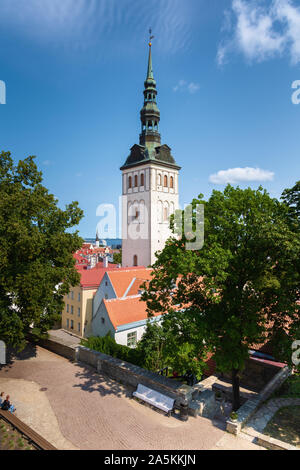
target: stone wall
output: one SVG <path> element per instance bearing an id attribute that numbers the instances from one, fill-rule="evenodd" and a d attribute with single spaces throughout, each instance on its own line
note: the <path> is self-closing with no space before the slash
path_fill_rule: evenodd
<path id="1" fill-rule="evenodd" d="M 265 387 L 256 397 L 249 400 L 243 405 L 239 409 L 237 412 L 238 417 L 236 422 L 228 420 L 226 424 L 226 430 L 231 433 L 237 435 L 246 424 L 253 415 L 262 402 L 268 399 L 275 390 L 279 388 L 281 384 L 285 381 L 290 374 L 290 369 L 286 366 L 277 373 L 273 378 Z"/>
<path id="2" fill-rule="evenodd" d="M 47 339 L 45 340 L 40 340 L 38 344 L 42 347 L 55 353 L 68 359 L 72 361 L 75 361 L 76 357 L 76 346 L 64 344 L 61 341 L 59 342 L 55 340 L 51 339 Z"/>
<path id="3" fill-rule="evenodd" d="M 253 358 L 251 358 L 246 361 L 245 368 L 243 372 L 241 377 L 240 384 L 242 387 L 257 391 L 261 391 L 273 378 L 278 372 L 281 369 L 277 366 L 256 360 Z M 231 380 L 231 374 L 225 374 L 223 376 Z"/>
<path id="4" fill-rule="evenodd" d="M 82 362 L 96 368 L 99 373 L 102 373 L 123 384 L 136 388 L 138 384 L 142 384 L 176 400 L 176 404 L 179 405 L 184 399 L 191 400 L 193 390 L 192 388 L 177 381 L 169 379 L 139 367 L 112 357 L 102 353 L 91 350 L 82 346 L 77 346 L 76 359 L 78 362 Z"/>

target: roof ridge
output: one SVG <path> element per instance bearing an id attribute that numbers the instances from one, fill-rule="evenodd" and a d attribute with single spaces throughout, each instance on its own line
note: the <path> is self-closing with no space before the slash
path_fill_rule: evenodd
<path id="1" fill-rule="evenodd" d="M 119 297 L 111 299 L 103 299 L 105 303 L 112 303 L 120 301 L 129 300 L 127 299 L 141 298 L 141 295 L 139 294 L 134 295 L 125 297 Z"/>

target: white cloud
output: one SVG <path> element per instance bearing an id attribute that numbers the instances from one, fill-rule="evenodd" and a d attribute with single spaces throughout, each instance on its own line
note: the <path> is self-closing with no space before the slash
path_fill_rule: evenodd
<path id="1" fill-rule="evenodd" d="M 279 20 L 286 23 L 286 30 L 285 32 L 286 38 L 290 45 L 290 53 L 293 65 L 300 62 L 300 7 L 296 8 L 289 0 L 276 0 L 276 9 L 277 15 Z"/>
<path id="2" fill-rule="evenodd" d="M 222 170 L 210 176 L 209 179 L 210 182 L 216 184 L 225 184 L 230 183 L 232 184 L 241 182 L 260 181 L 269 181 L 273 180 L 274 173 L 270 171 L 257 168 L 246 167 L 244 168 L 234 168 L 226 170 Z"/>
<path id="3" fill-rule="evenodd" d="M 43 161 L 43 163 L 44 166 L 48 166 L 52 165 L 52 161 L 50 160 L 47 160 Z"/>
<path id="4" fill-rule="evenodd" d="M 130 47 L 136 47 L 143 37 L 147 41 L 149 27 L 151 24 L 157 46 L 162 52 L 175 53 L 179 50 L 184 50 L 190 42 L 191 34 L 191 22 L 193 18 L 191 14 L 191 7 L 187 6 L 180 0 L 146 1 L 124 0 L 0 0 L 0 25 L 9 25 L 11 30 L 38 40 L 85 50 L 92 44 L 115 39 L 118 46 L 122 48 L 125 43 Z M 123 33 L 127 30 L 126 37 Z"/>
<path id="5" fill-rule="evenodd" d="M 242 53 L 249 61 L 262 61 L 276 56 L 280 56 L 286 51 L 290 56 L 293 64 L 300 62 L 300 8 L 295 5 L 294 0 L 273 0 L 267 3 L 260 0 L 232 0 L 231 21 L 235 20 L 229 30 L 228 10 L 225 11 L 225 17 L 222 32 L 230 34 L 227 40 L 223 38 L 219 46 L 217 56 L 217 61 L 220 66 L 224 64 L 227 55 L 231 52 L 237 51 Z"/>
<path id="6" fill-rule="evenodd" d="M 196 83 L 192 82 L 189 83 L 184 80 L 180 80 L 177 85 L 173 87 L 173 91 L 175 92 L 179 91 L 184 92 L 190 92 L 188 93 L 193 94 L 195 93 L 200 89 L 200 85 Z"/>

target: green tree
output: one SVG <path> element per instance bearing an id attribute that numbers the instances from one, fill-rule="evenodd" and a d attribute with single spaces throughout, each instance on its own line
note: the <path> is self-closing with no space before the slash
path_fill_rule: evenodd
<path id="1" fill-rule="evenodd" d="M 300 181 L 299 181 L 291 188 L 285 189 L 283 193 L 281 198 L 284 202 L 289 208 L 289 214 L 300 222 Z"/>
<path id="2" fill-rule="evenodd" d="M 121 249 L 119 253 L 115 252 L 113 255 L 113 263 L 116 264 L 122 264 L 122 251 Z"/>
<path id="3" fill-rule="evenodd" d="M 15 165 L 9 152 L 1 152 L 0 157 L 0 338 L 10 345 L 23 348 L 27 334 L 32 326 L 35 335 L 40 338 L 53 326 L 63 308 L 63 296 L 80 281 L 72 254 L 82 245 L 82 239 L 78 236 L 78 232 L 68 233 L 68 230 L 78 224 L 83 214 L 75 201 L 62 210 L 57 207 L 58 200 L 42 185 L 42 173 L 38 171 L 33 157 L 29 157 Z"/>
<path id="4" fill-rule="evenodd" d="M 162 326 L 167 328 L 178 341 L 182 342 L 185 336 L 188 343 L 193 344 L 201 357 L 205 348 L 213 352 L 218 371 L 231 372 L 233 389 L 233 409 L 237 410 L 241 404 L 239 391 L 240 379 L 251 346 L 265 341 L 281 332 L 284 327 L 288 334 L 299 321 L 299 271 L 295 267 L 300 254 L 300 245 L 299 234 L 291 229 L 287 221 L 288 206 L 271 197 L 261 187 L 257 190 L 234 188 L 228 185 L 223 192 L 214 190 L 208 201 L 204 201 L 202 195 L 193 201 L 194 217 L 200 203 L 205 205 L 205 241 L 203 249 L 196 251 L 186 250 L 186 240 L 173 238 L 168 241 L 153 267 L 153 278 L 143 296 L 143 300 L 147 301 L 149 316 L 154 312 L 169 313 L 163 316 Z M 290 342 L 294 339 L 288 335 Z"/>
<path id="5" fill-rule="evenodd" d="M 137 345 L 137 349 L 140 353 L 141 357 L 143 357 L 143 366 L 147 369 L 156 372 L 166 366 L 165 359 L 164 351 L 164 347 L 166 340 L 164 336 L 164 331 L 157 323 L 148 321 L 147 326 L 142 338 Z"/>

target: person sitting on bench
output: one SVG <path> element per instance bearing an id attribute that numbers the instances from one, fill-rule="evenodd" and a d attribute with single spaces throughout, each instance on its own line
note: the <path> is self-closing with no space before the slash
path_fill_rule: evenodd
<path id="1" fill-rule="evenodd" d="M 10 397 L 11 396 L 7 395 L 5 400 L 3 402 L 1 406 L 1 409 L 5 411 L 11 411 L 9 412 L 13 413 L 17 410 L 16 409 L 13 404 L 10 403 Z"/>
<path id="2" fill-rule="evenodd" d="M 1 392 L 0 395 L 0 409 L 4 400 L 4 392 Z"/>

